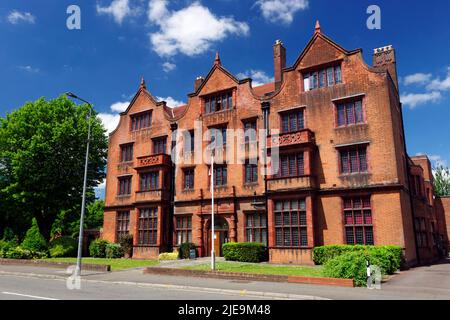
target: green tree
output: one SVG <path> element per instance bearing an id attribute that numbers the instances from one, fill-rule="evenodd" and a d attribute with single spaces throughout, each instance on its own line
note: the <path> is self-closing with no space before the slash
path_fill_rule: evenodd
<path id="1" fill-rule="evenodd" d="M 40 232 L 38 224 L 35 218 L 32 219 L 32 224 L 30 228 L 27 232 L 25 237 L 21 245 L 23 247 L 22 248 L 35 252 L 43 252 L 47 250 L 47 243 L 45 239 Z"/>
<path id="2" fill-rule="evenodd" d="M 434 180 L 434 187 L 436 196 L 450 196 L 450 169 L 447 167 L 442 166 L 444 165 L 439 165 L 433 170 Z"/>
<path id="3" fill-rule="evenodd" d="M 87 138 L 89 106 L 85 105 L 78 106 L 64 96 L 51 100 L 46 100 L 42 98 L 34 102 L 29 102 L 17 110 L 0 119 L 0 176 L 3 180 L 0 192 L 1 199 L 8 204 L 7 208 L 3 209 L 3 213 L 7 212 L 24 217 L 28 214 L 36 219 L 40 229 L 45 238 L 49 239 L 51 228 L 58 214 L 64 210 L 70 210 L 80 205 L 83 181 L 85 152 Z M 107 151 L 107 139 L 103 125 L 94 112 L 91 120 L 92 130 L 87 185 L 89 193 L 104 179 Z M 28 226 L 30 221 L 28 216 Z"/>
<path id="4" fill-rule="evenodd" d="M 99 229 L 103 227 L 103 223 L 104 211 L 105 204 L 103 200 L 98 199 L 94 202 L 88 204 L 87 209 L 85 220 L 85 227 L 88 229 Z"/>

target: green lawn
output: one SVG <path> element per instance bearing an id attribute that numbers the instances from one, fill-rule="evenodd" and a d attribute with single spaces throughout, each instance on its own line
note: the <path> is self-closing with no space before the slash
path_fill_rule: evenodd
<path id="1" fill-rule="evenodd" d="M 111 270 L 114 271 L 132 268 L 144 267 L 154 265 L 160 262 L 157 260 L 145 260 L 123 259 L 114 259 L 92 258 L 82 258 L 82 264 L 94 264 L 111 265 Z M 49 258 L 47 259 L 42 259 L 45 261 L 57 262 L 61 262 L 76 263 L 76 258 Z"/>
<path id="2" fill-rule="evenodd" d="M 219 271 L 231 272 L 250 273 L 265 274 L 278 275 L 301 276 L 308 276 L 323 277 L 322 267 L 318 266 L 281 266 L 266 264 L 267 263 L 259 264 L 251 263 L 229 262 L 216 262 L 216 269 Z M 210 270 L 210 264 L 204 264 L 200 265 L 185 267 L 182 269 L 195 270 Z"/>

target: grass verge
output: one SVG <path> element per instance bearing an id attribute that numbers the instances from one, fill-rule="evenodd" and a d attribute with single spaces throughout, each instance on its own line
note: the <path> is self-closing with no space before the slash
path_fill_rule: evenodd
<path id="1" fill-rule="evenodd" d="M 115 259 L 93 258 L 89 258 L 87 257 L 82 259 L 82 264 L 92 264 L 111 265 L 111 270 L 114 271 L 142 267 L 151 266 L 159 263 L 159 260 L 145 260 L 123 259 Z M 44 261 L 55 262 L 59 262 L 76 263 L 76 258 L 48 258 L 46 259 L 41 259 Z"/>
<path id="2" fill-rule="evenodd" d="M 322 266 L 282 266 L 266 264 L 243 263 L 237 262 L 216 262 L 216 270 L 225 272 L 248 273 L 276 275 L 301 276 L 320 277 L 326 277 L 323 275 Z M 191 270 L 201 270 L 206 271 L 210 270 L 210 264 L 202 264 L 200 265 L 184 267 L 182 269 Z"/>

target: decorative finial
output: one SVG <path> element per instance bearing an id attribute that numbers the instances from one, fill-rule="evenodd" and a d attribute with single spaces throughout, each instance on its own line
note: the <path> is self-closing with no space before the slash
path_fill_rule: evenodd
<path id="1" fill-rule="evenodd" d="M 319 20 L 316 21 L 315 29 L 315 33 L 321 33 L 321 28 Z"/>
<path id="2" fill-rule="evenodd" d="M 219 56 L 219 52 L 217 51 L 216 50 L 216 55 L 214 63 L 214 65 L 219 65 L 219 66 L 221 65 L 221 61 Z"/>
<path id="3" fill-rule="evenodd" d="M 146 85 L 144 77 L 141 78 L 140 88 L 145 89 L 146 89 Z"/>

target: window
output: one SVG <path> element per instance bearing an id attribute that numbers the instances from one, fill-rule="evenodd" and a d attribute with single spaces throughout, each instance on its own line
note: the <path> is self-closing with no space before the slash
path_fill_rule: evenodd
<path id="1" fill-rule="evenodd" d="M 426 227 L 426 223 L 424 218 L 417 218 L 415 219 L 416 229 L 416 237 L 417 243 L 419 247 L 428 247 L 428 240 Z"/>
<path id="2" fill-rule="evenodd" d="M 245 183 L 248 184 L 253 183 L 257 183 L 258 181 L 258 165 L 254 163 L 257 161 L 252 161 L 246 160 L 247 163 L 245 165 Z"/>
<path id="3" fill-rule="evenodd" d="M 227 130 L 226 126 L 221 128 L 211 128 L 209 129 L 210 135 L 210 144 L 215 146 L 215 148 L 226 147 L 227 141 Z"/>
<path id="4" fill-rule="evenodd" d="M 133 160 L 133 144 L 128 144 L 124 145 L 121 145 L 121 162 L 128 162 Z"/>
<path id="5" fill-rule="evenodd" d="M 253 142 L 257 141 L 257 127 L 256 120 L 252 120 L 250 121 L 245 121 L 244 123 L 244 127 L 245 143 L 248 144 L 251 142 Z"/>
<path id="6" fill-rule="evenodd" d="M 130 195 L 131 193 L 131 185 L 132 177 L 130 176 L 126 176 L 128 177 L 122 177 L 118 178 L 119 185 L 118 192 L 119 195 Z"/>
<path id="7" fill-rule="evenodd" d="M 150 173 L 146 173 L 140 174 L 140 191 L 151 191 L 158 190 L 159 188 L 159 172 L 148 172 Z"/>
<path id="8" fill-rule="evenodd" d="M 147 128 L 151 126 L 152 119 L 152 115 L 151 111 L 147 112 L 146 112 L 131 116 L 131 129 L 132 131 L 136 131 L 142 129 Z"/>
<path id="9" fill-rule="evenodd" d="M 357 100 L 350 102 L 344 103 L 340 103 L 336 105 L 337 113 L 337 123 L 338 127 L 340 127 L 358 124 L 364 123 L 362 100 Z"/>
<path id="10" fill-rule="evenodd" d="M 275 208 L 274 212 L 275 216 L 275 238 L 276 247 L 308 247 L 307 228 L 306 205 L 305 200 L 294 200 L 292 201 L 279 201 L 275 202 Z"/>
<path id="11" fill-rule="evenodd" d="M 139 219 L 138 240 L 139 245 L 156 245 L 157 243 L 158 216 L 158 208 L 146 208 L 139 210 Z"/>
<path id="12" fill-rule="evenodd" d="M 303 74 L 304 84 L 304 90 L 307 91 L 313 90 L 319 88 L 329 87 L 338 84 L 342 83 L 341 66 L 337 64 L 337 66 L 330 67 L 322 69 L 312 72 Z"/>
<path id="13" fill-rule="evenodd" d="M 192 131 L 185 131 L 184 134 L 184 152 L 187 153 L 192 153 L 194 152 L 195 144 L 194 130 L 190 130 Z"/>
<path id="14" fill-rule="evenodd" d="M 194 188 L 194 169 L 185 169 L 184 172 L 184 188 L 185 190 L 189 190 Z"/>
<path id="15" fill-rule="evenodd" d="M 365 197 L 345 198 L 344 200 L 344 219 L 346 243 L 350 245 L 360 244 L 361 245 L 374 245 L 373 226 L 370 196 Z"/>
<path id="16" fill-rule="evenodd" d="M 222 186 L 226 186 L 227 184 L 227 167 L 225 166 L 219 166 L 215 165 L 214 168 L 214 185 L 215 187 Z"/>
<path id="17" fill-rule="evenodd" d="M 204 99 L 205 107 L 205 113 L 207 114 L 217 112 L 223 110 L 232 109 L 233 105 L 233 103 L 232 92 L 226 92 L 228 93 L 223 93 L 217 94 L 207 97 Z"/>
<path id="18" fill-rule="evenodd" d="M 153 154 L 165 154 L 167 149 L 167 138 L 165 137 L 163 138 L 159 138 L 153 139 Z"/>
<path id="19" fill-rule="evenodd" d="M 368 172 L 367 155 L 367 146 L 357 146 L 355 147 L 347 148 L 339 150 L 340 160 L 340 166 L 341 174 L 364 173 Z"/>
<path id="20" fill-rule="evenodd" d="M 180 245 L 184 243 L 191 243 L 192 241 L 192 217 L 190 216 L 183 216 L 179 217 L 176 217 L 176 230 L 177 244 Z"/>
<path id="21" fill-rule="evenodd" d="M 297 131 L 304 129 L 304 109 L 300 109 L 300 110 L 293 112 L 285 113 L 281 115 L 281 121 L 282 133 L 296 132 Z"/>
<path id="22" fill-rule="evenodd" d="M 301 153 L 282 155 L 280 155 L 280 167 L 278 172 L 277 177 L 281 178 L 290 177 L 296 177 L 304 175 L 304 154 L 302 151 Z"/>
<path id="23" fill-rule="evenodd" d="M 121 238 L 129 233 L 129 229 L 130 213 L 129 211 L 119 211 L 118 213 L 117 211 L 116 222 L 117 222 L 116 227 L 116 231 L 117 239 L 119 242 Z"/>
<path id="24" fill-rule="evenodd" d="M 246 242 L 254 242 L 266 244 L 267 242 L 267 226 L 266 217 L 264 214 L 256 213 L 246 214 Z"/>

